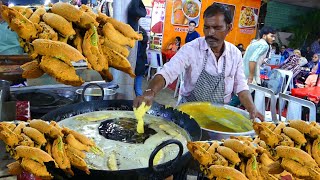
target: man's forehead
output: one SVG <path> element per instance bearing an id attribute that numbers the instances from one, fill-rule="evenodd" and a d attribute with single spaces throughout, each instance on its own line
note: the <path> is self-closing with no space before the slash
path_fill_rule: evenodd
<path id="1" fill-rule="evenodd" d="M 225 25 L 226 21 L 225 23 L 225 18 L 223 14 L 216 14 L 216 15 L 209 17 L 205 17 L 204 20 L 205 24 L 220 24 L 224 23 Z"/>

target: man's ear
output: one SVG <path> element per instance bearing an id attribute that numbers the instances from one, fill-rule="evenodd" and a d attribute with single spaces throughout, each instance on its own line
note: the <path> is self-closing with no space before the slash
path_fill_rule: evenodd
<path id="1" fill-rule="evenodd" d="M 229 23 L 231 24 L 227 24 L 227 29 L 229 33 L 233 28 L 233 23 Z"/>

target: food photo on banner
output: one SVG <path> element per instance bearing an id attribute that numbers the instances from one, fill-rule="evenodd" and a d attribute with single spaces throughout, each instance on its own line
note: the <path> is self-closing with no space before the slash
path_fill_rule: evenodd
<path id="1" fill-rule="evenodd" d="M 197 27 L 199 24 L 200 15 L 201 7 L 201 0 L 173 0 L 172 13 L 171 20 L 171 24 L 174 25 L 184 26 L 188 26 L 189 22 L 192 21 L 196 22 Z"/>
<path id="2" fill-rule="evenodd" d="M 239 24 L 240 32 L 242 33 L 249 34 L 253 34 L 258 21 L 259 9 L 257 8 L 250 7 L 246 6 L 242 6 L 241 8 L 240 15 Z"/>

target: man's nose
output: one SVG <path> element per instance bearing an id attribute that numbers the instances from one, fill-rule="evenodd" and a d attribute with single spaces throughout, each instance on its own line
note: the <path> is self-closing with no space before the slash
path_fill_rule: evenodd
<path id="1" fill-rule="evenodd" d="M 210 28 L 209 31 L 209 35 L 214 35 L 215 33 L 215 32 L 214 28 Z"/>

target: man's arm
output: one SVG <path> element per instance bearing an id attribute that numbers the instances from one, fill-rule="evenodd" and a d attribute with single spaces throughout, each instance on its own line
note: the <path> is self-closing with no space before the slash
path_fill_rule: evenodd
<path id="1" fill-rule="evenodd" d="M 135 107 L 139 107 L 143 101 L 144 102 L 149 106 L 153 104 L 152 103 L 156 95 L 160 91 L 165 87 L 165 80 L 163 76 L 159 74 L 153 78 L 148 86 L 147 90 L 145 91 L 144 92 L 142 96 L 138 97 L 134 100 L 133 105 Z"/>
<path id="2" fill-rule="evenodd" d="M 250 61 L 249 64 L 249 71 L 248 84 L 252 83 L 255 73 L 256 69 L 256 62 L 254 61 Z"/>

